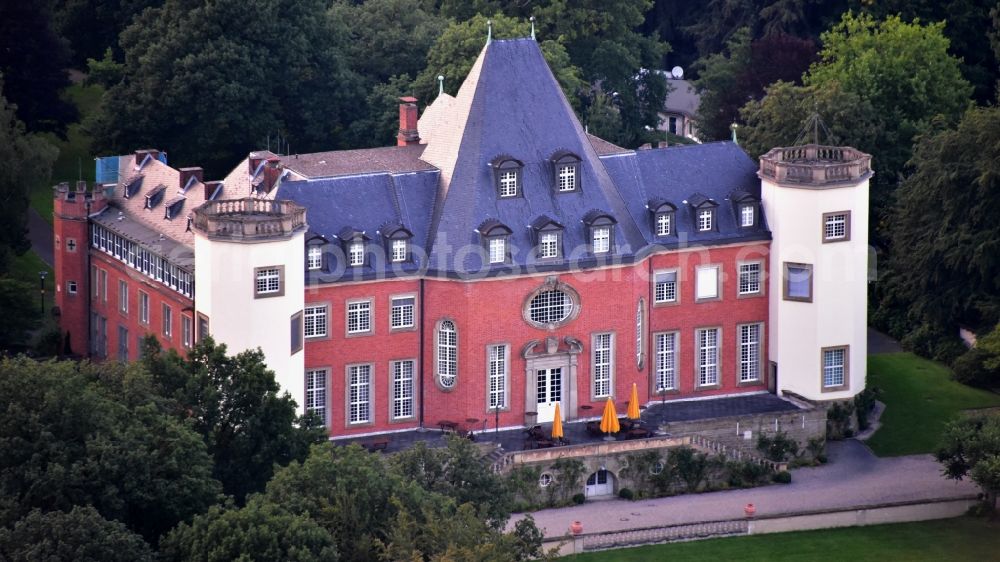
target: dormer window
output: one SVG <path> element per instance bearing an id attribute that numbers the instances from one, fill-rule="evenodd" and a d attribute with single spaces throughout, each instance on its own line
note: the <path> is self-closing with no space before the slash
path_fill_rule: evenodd
<path id="1" fill-rule="evenodd" d="M 312 270 L 319 270 L 322 266 L 322 247 L 318 245 L 311 245 L 307 247 L 307 269 Z"/>
<path id="2" fill-rule="evenodd" d="M 755 225 L 755 210 L 754 205 L 745 203 L 740 205 L 740 221 L 741 227 L 751 227 Z"/>
<path id="3" fill-rule="evenodd" d="M 409 243 L 413 233 L 401 225 L 395 224 L 384 226 L 379 231 L 387 242 L 387 246 L 386 250 L 391 263 L 400 263 L 410 261 L 410 247 Z"/>
<path id="4" fill-rule="evenodd" d="M 653 216 L 653 229 L 656 237 L 666 237 L 675 234 L 675 216 L 676 208 L 673 204 L 661 199 L 655 199 L 650 201 L 647 207 Z"/>
<path id="5" fill-rule="evenodd" d="M 349 257 L 349 266 L 359 266 L 364 265 L 365 259 L 365 246 L 363 241 L 358 240 L 350 242 L 348 251 Z"/>
<path id="6" fill-rule="evenodd" d="M 759 202 L 758 198 L 744 191 L 736 191 L 730 197 L 734 204 L 737 212 L 739 224 L 741 228 L 748 228 L 757 226 L 758 222 L 758 212 Z"/>
<path id="7" fill-rule="evenodd" d="M 402 262 L 406 261 L 409 253 L 408 246 L 408 241 L 405 239 L 391 240 L 391 262 Z"/>
<path id="8" fill-rule="evenodd" d="M 153 209 L 161 202 L 166 192 L 166 188 L 164 185 L 160 184 L 148 193 L 145 197 L 145 209 Z"/>
<path id="9" fill-rule="evenodd" d="M 507 226 L 495 219 L 486 219 L 477 229 L 483 240 L 489 264 L 503 264 L 510 262 L 509 237 L 512 232 Z"/>
<path id="10" fill-rule="evenodd" d="M 578 191 L 580 182 L 579 174 L 580 170 L 580 158 L 571 152 L 561 151 L 553 155 L 551 159 L 554 168 L 555 184 L 557 193 L 568 193 Z"/>
<path id="11" fill-rule="evenodd" d="M 165 209 L 165 214 L 164 219 L 171 220 L 180 214 L 186 199 L 182 196 L 178 196 L 167 203 Z"/>
<path id="12" fill-rule="evenodd" d="M 585 215 L 583 221 L 589 229 L 591 244 L 591 252 L 596 255 L 605 254 L 610 253 L 613 247 L 613 232 L 616 221 L 611 215 L 599 210 L 592 210 Z"/>
<path id="13" fill-rule="evenodd" d="M 713 229 L 714 219 L 714 209 L 699 209 L 697 216 L 698 231 L 702 232 L 706 231 L 710 231 Z"/>
<path id="14" fill-rule="evenodd" d="M 502 199 L 517 197 L 521 195 L 521 178 L 523 163 L 508 156 L 499 156 L 491 162 L 494 172 L 498 197 Z"/>
<path id="15" fill-rule="evenodd" d="M 537 258 L 543 260 L 560 258 L 562 255 L 562 239 L 563 225 L 544 215 L 536 219 L 532 224 L 532 228 L 535 230 L 537 243 L 536 254 Z"/>
<path id="16" fill-rule="evenodd" d="M 715 201 L 703 195 L 696 193 L 689 198 L 688 203 L 692 206 L 694 211 L 695 225 L 698 232 L 708 232 L 716 229 L 716 209 L 718 205 Z"/>
<path id="17" fill-rule="evenodd" d="M 363 231 L 356 230 L 349 227 L 345 227 L 338 236 L 343 243 L 348 266 L 353 267 L 365 266 L 366 262 L 366 257 L 367 251 L 366 247 L 368 238 Z"/>

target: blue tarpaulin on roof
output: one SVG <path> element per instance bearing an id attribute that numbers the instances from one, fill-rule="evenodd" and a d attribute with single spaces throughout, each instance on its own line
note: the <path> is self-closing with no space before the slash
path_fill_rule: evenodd
<path id="1" fill-rule="evenodd" d="M 95 177 L 97 183 L 115 183 L 118 181 L 119 159 L 118 155 L 109 157 L 102 157 L 96 158 L 96 166 Z"/>

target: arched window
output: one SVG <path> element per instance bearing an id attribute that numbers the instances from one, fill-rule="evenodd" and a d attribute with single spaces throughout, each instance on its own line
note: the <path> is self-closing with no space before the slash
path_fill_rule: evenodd
<path id="1" fill-rule="evenodd" d="M 436 336 L 437 352 L 437 366 L 438 380 L 441 387 L 445 389 L 450 389 L 454 387 L 457 381 L 457 328 L 452 320 L 444 320 L 439 323 Z"/>

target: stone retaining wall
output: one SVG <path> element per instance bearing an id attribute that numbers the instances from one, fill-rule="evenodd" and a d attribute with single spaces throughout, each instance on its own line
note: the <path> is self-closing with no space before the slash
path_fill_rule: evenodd
<path id="1" fill-rule="evenodd" d="M 748 452 L 757 453 L 757 439 L 761 434 L 772 435 L 780 430 L 799 443 L 800 448 L 804 449 L 810 438 L 819 437 L 825 439 L 826 431 L 826 409 L 820 407 L 788 412 L 727 417 L 685 422 L 673 422 L 663 425 L 660 429 L 674 436 L 695 434 L 726 446 L 741 449 Z"/>

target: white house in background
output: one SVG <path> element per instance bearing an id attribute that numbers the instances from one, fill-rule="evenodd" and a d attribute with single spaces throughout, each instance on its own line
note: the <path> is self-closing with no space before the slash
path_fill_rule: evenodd
<path id="1" fill-rule="evenodd" d="M 690 81 L 683 79 L 683 70 L 679 67 L 674 67 L 671 71 L 664 73 L 670 87 L 663 109 L 660 113 L 660 121 L 659 130 L 664 131 L 699 142 L 697 126 L 697 114 L 701 98 Z"/>

